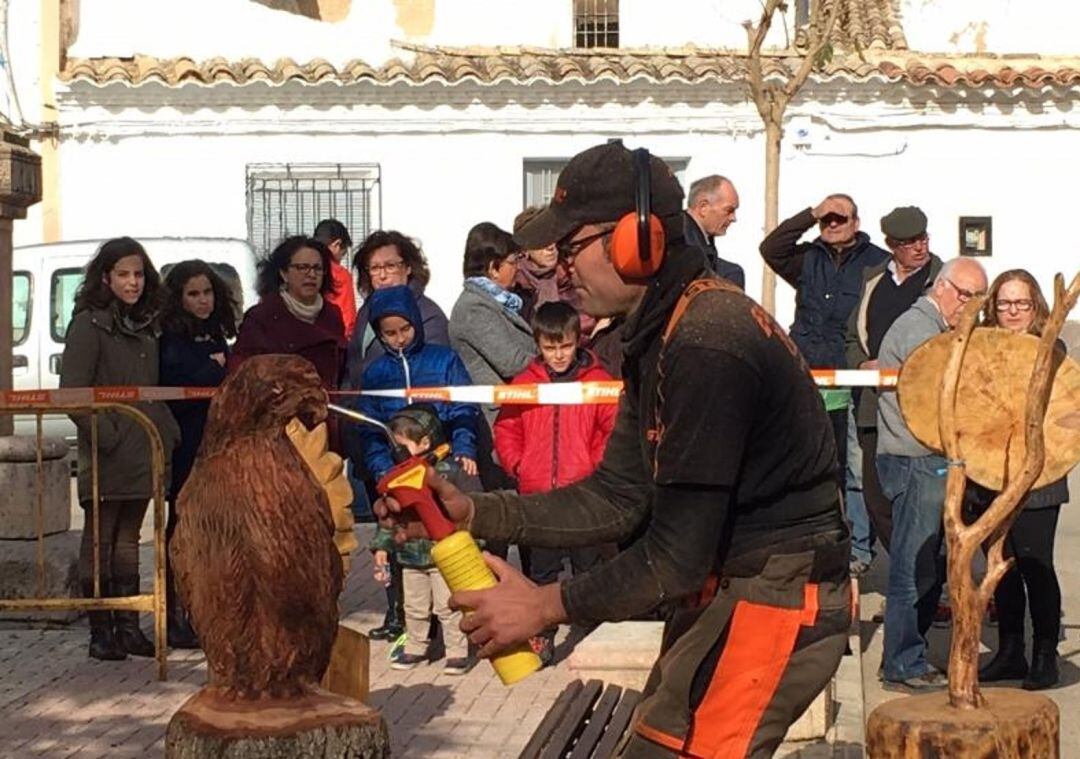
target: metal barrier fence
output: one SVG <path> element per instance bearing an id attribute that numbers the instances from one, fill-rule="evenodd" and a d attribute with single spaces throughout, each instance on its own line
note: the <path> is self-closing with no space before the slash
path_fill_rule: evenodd
<path id="1" fill-rule="evenodd" d="M 36 414 L 36 462 L 37 590 L 38 598 L 0 599 L 0 611 L 54 610 L 59 611 L 133 611 L 153 613 L 155 652 L 159 680 L 165 680 L 167 675 L 165 582 L 166 578 L 164 473 L 165 467 L 163 443 L 155 425 L 142 411 L 126 404 L 102 402 L 85 404 L 49 404 L 23 403 L 0 406 L 0 415 Z M 150 446 L 154 517 L 154 577 L 152 593 L 129 596 L 101 597 L 100 556 L 100 496 L 98 462 L 98 418 L 100 413 L 120 413 L 133 419 L 146 433 Z M 94 507 L 87 516 L 83 529 L 93 529 L 93 597 L 44 598 L 45 576 L 44 510 L 43 414 L 56 412 L 67 414 L 91 414 L 92 495 Z"/>

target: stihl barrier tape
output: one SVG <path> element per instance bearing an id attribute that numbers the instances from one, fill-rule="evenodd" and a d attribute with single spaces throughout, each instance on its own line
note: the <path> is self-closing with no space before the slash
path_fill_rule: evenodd
<path id="1" fill-rule="evenodd" d="M 622 381 L 435 387 L 363 391 L 330 391 L 331 396 L 363 395 L 418 400 L 466 402 L 496 405 L 562 405 L 617 404 L 622 390 Z M 4 391 L 3 400 L 6 407 L 31 406 L 45 404 L 85 405 L 92 403 L 124 403 L 208 399 L 214 395 L 216 387 L 165 387 L 101 386 L 97 387 Z M 898 370 L 812 370 L 817 386 L 824 388 L 877 387 L 882 388 L 896 387 Z"/>

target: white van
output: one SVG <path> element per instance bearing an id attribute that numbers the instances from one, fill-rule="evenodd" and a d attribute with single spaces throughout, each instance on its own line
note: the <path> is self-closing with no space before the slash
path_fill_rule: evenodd
<path id="1" fill-rule="evenodd" d="M 83 270 L 105 240 L 85 240 L 15 247 L 13 257 L 13 385 L 16 390 L 58 388 L 65 334 L 72 315 L 75 294 L 83 278 Z M 163 279 L 173 265 L 188 259 L 202 259 L 212 266 L 232 288 L 234 296 L 241 304 L 241 313 L 256 303 L 255 283 L 256 273 L 254 250 L 245 240 L 222 238 L 136 238 L 144 247 Z M 74 441 L 75 427 L 64 415 L 45 415 L 44 434 L 65 436 Z M 34 416 L 15 416 L 16 434 L 35 434 Z"/>

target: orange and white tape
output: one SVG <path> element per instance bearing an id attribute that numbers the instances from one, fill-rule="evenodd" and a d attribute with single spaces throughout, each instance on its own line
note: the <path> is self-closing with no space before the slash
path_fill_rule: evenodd
<path id="1" fill-rule="evenodd" d="M 419 400 L 465 402 L 498 405 L 560 405 L 617 404 L 622 390 L 622 381 L 581 382 L 413 388 L 363 391 L 333 391 L 330 395 L 364 395 Z M 4 391 L 3 396 L 4 406 L 11 407 L 56 404 L 81 405 L 106 402 L 121 403 L 205 399 L 212 398 L 216 387 L 166 387 L 102 386 L 98 387 Z M 865 387 L 892 387 L 896 385 L 898 372 L 894 370 L 814 370 L 812 374 L 818 386 L 828 388 Z"/>

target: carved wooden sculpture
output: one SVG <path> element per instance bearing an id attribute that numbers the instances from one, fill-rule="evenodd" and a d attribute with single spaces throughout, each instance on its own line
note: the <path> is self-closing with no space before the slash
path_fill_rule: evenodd
<path id="1" fill-rule="evenodd" d="M 342 502 L 340 459 L 325 450 L 326 393 L 312 364 L 295 356 L 269 355 L 250 358 L 224 383 L 212 402 L 201 451 L 179 499 L 180 521 L 170 550 L 181 592 L 207 656 L 209 684 L 184 705 L 169 724 L 167 756 L 216 756 L 227 747 L 230 756 L 381 756 L 388 752 L 386 729 L 376 711 L 317 687 L 328 665 L 336 631 L 343 572 L 330 505 Z"/>
<path id="2" fill-rule="evenodd" d="M 978 651 L 983 614 L 996 586 L 1013 562 L 1004 556 L 1004 541 L 1027 493 L 1037 483 L 1063 476 L 1080 458 L 1080 368 L 1054 348 L 1065 319 L 1080 297 L 1080 274 L 1067 290 L 1060 275 L 1055 280 L 1055 303 L 1040 339 L 990 329 L 973 330 L 981 299 L 968 303 L 958 328 L 919 347 L 902 368 L 899 391 L 902 411 L 914 435 L 927 446 L 943 452 L 949 462 L 944 513 L 948 558 L 948 579 L 953 618 L 948 693 L 903 698 L 882 705 L 872 713 L 867 726 L 867 750 L 872 759 L 888 757 L 1058 757 L 1058 714 L 1056 705 L 1042 695 L 1011 689 L 980 690 L 978 682 Z M 962 519 L 963 491 L 967 476 L 1000 492 L 990 507 L 969 526 Z M 986 577 L 977 583 L 972 573 L 972 559 L 984 544 L 989 547 Z M 1046 439 L 1053 440 L 1052 455 L 1047 463 Z M 1018 371 L 1022 382 L 1001 379 Z M 938 388 L 939 398 L 927 394 L 927 388 Z"/>

